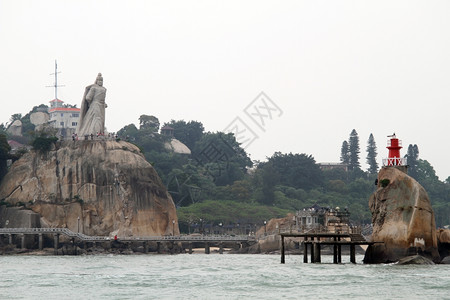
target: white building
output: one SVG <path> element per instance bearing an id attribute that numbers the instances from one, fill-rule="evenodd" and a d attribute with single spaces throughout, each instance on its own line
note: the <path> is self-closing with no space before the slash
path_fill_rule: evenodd
<path id="1" fill-rule="evenodd" d="M 69 105 L 63 105 L 64 101 L 57 99 L 53 99 L 55 100 L 50 101 L 50 105 L 49 112 L 50 118 L 49 122 L 53 127 L 58 129 L 59 133 L 64 136 L 67 137 L 76 132 L 77 127 L 80 116 L 80 109 Z"/>

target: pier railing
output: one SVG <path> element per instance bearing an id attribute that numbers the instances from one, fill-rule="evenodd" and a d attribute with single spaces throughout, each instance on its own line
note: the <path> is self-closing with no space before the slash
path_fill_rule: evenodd
<path id="1" fill-rule="evenodd" d="M 255 236 L 240 235 L 236 236 L 216 235 L 201 235 L 197 236 L 185 235 L 179 235 L 177 236 L 142 236 L 118 237 L 118 240 L 123 241 L 153 241 L 157 242 L 161 241 L 198 242 L 230 241 L 241 242 L 256 241 Z M 80 233 L 76 233 L 66 228 L 0 228 L 0 234 L 62 234 L 71 238 L 76 238 L 82 241 L 88 241 L 97 242 L 114 240 L 114 238 L 107 236 L 91 236 Z"/>

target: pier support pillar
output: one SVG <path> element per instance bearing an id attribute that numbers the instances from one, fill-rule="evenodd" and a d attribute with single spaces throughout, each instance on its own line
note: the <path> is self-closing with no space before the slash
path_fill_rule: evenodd
<path id="1" fill-rule="evenodd" d="M 311 249 L 310 247 L 311 251 L 311 263 L 315 263 L 315 245 L 314 238 L 312 238 Z"/>
<path id="2" fill-rule="evenodd" d="M 25 249 L 25 235 L 23 234 L 21 234 L 21 248 L 24 249 Z"/>
<path id="3" fill-rule="evenodd" d="M 206 242 L 205 245 L 205 254 L 210 254 L 210 248 L 209 243 Z"/>
<path id="4" fill-rule="evenodd" d="M 223 254 L 223 247 L 224 249 L 223 244 L 224 243 L 220 243 L 219 246 L 219 254 Z"/>
<path id="5" fill-rule="evenodd" d="M 355 246 L 356 245 L 352 244 L 350 246 L 350 262 L 355 264 L 356 262 L 356 255 Z"/>
<path id="6" fill-rule="evenodd" d="M 337 247 L 337 259 L 338 263 L 341 263 L 342 261 L 341 248 L 341 244 L 338 244 Z M 339 236 L 338 241 L 340 241 L 340 237 Z"/>
<path id="7" fill-rule="evenodd" d="M 38 244 L 39 250 L 43 250 L 43 235 L 44 234 L 40 233 L 38 235 Z"/>
<path id="8" fill-rule="evenodd" d="M 56 233 L 54 235 L 54 254 L 57 255 L 58 248 L 59 246 L 59 235 L 60 234 Z"/>
<path id="9" fill-rule="evenodd" d="M 8 241 L 11 246 L 13 239 L 12 238 L 12 234 L 8 234 Z"/>
<path id="10" fill-rule="evenodd" d="M 143 249 L 144 253 L 148 253 L 148 242 L 144 241 L 143 244 Z"/>
<path id="11" fill-rule="evenodd" d="M 315 243 L 314 244 L 314 262 L 316 263 L 320 263 L 321 261 L 321 253 L 320 244 L 321 243 L 317 242 Z"/>
<path id="12" fill-rule="evenodd" d="M 308 246 L 305 240 L 303 243 L 303 261 L 304 263 L 308 263 Z"/>
<path id="13" fill-rule="evenodd" d="M 336 244 L 334 244 L 333 247 L 333 263 L 336 264 L 338 263 L 338 252 L 337 254 L 338 250 L 337 249 L 338 245 Z"/>
<path id="14" fill-rule="evenodd" d="M 73 238 L 71 239 L 72 249 L 72 255 L 77 255 L 76 245 L 75 242 L 75 238 Z"/>
<path id="15" fill-rule="evenodd" d="M 336 264 L 338 263 L 338 256 L 337 243 L 335 243 L 333 245 L 333 263 Z M 333 238 L 334 242 L 338 241 L 337 240 L 337 238 L 335 237 Z"/>
<path id="16" fill-rule="evenodd" d="M 160 254 L 161 252 L 161 243 L 159 242 L 157 242 L 157 253 Z"/>
<path id="17" fill-rule="evenodd" d="M 285 264 L 285 252 L 284 237 L 285 236 L 281 235 L 281 264 Z"/>
<path id="18" fill-rule="evenodd" d="M 191 254 L 193 253 L 193 247 L 192 242 L 189 242 L 188 245 L 188 250 L 189 248 L 188 253 Z"/>

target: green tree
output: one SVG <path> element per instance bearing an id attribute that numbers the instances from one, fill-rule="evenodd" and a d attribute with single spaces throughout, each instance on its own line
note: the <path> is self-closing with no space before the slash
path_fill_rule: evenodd
<path id="1" fill-rule="evenodd" d="M 204 128 L 202 123 L 197 121 L 191 121 L 187 122 L 183 120 L 176 121 L 172 120 L 168 123 L 164 123 L 164 126 L 168 126 L 174 128 L 174 137 L 186 145 L 189 149 L 193 150 L 196 144 L 202 137 L 204 133 Z"/>
<path id="2" fill-rule="evenodd" d="M 369 166 L 368 171 L 371 174 L 376 174 L 378 171 L 378 164 L 376 160 L 377 153 L 377 149 L 375 141 L 372 133 L 371 133 L 368 140 L 367 145 L 367 162 Z"/>
<path id="3" fill-rule="evenodd" d="M 149 130 L 152 132 L 157 132 L 159 131 L 160 123 L 158 118 L 152 115 L 146 115 L 144 114 L 139 117 L 140 130 L 145 129 Z"/>
<path id="4" fill-rule="evenodd" d="M 11 149 L 10 145 L 8 144 L 6 135 L 2 134 L 0 134 L 0 182 L 7 172 L 8 171 L 7 166 L 7 160 L 9 157 L 9 153 Z"/>
<path id="5" fill-rule="evenodd" d="M 284 185 L 307 190 L 323 185 L 323 174 L 320 168 L 316 163 L 314 159 L 311 155 L 301 154 L 283 154 L 280 152 L 276 152 L 273 156 L 268 159 L 269 166 L 273 167 L 274 171 L 278 173 L 280 177 L 280 182 Z M 261 163 L 261 167 L 264 168 L 265 164 Z"/>
<path id="6" fill-rule="evenodd" d="M 238 180 L 242 180 L 247 171 L 247 168 L 251 167 L 253 164 L 244 149 L 242 149 L 232 133 L 228 133 L 218 132 L 214 133 L 208 132 L 196 143 L 192 154 L 196 162 L 204 167 L 213 178 L 216 185 L 229 185 Z"/>
<path id="7" fill-rule="evenodd" d="M 343 141 L 341 148 L 341 154 L 340 159 L 343 164 L 347 164 L 348 165 L 350 161 L 349 152 L 349 146 L 347 141 Z"/>
<path id="8" fill-rule="evenodd" d="M 410 144 L 408 147 L 407 154 L 404 156 L 407 158 L 408 170 L 408 174 L 415 179 L 418 180 L 418 171 L 419 165 L 418 167 L 419 151 L 418 147 L 415 143 L 414 145 Z"/>
<path id="9" fill-rule="evenodd" d="M 17 120 L 21 120 L 22 119 L 22 115 L 21 113 L 18 113 L 11 115 L 10 119 L 10 123 L 12 123 Z"/>
<path id="10" fill-rule="evenodd" d="M 360 169 L 359 157 L 360 151 L 359 141 L 359 137 L 355 129 L 353 129 L 350 135 L 349 140 L 349 169 L 351 170 Z"/>

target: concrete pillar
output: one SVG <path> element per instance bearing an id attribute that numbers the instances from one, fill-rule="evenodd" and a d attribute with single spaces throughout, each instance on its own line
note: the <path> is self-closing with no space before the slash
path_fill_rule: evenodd
<path id="1" fill-rule="evenodd" d="M 188 246 L 189 244 L 189 254 L 192 254 L 193 252 L 193 247 L 192 242 L 189 242 Z"/>
<path id="2" fill-rule="evenodd" d="M 356 245 L 352 244 L 350 246 L 350 262 L 352 263 L 356 263 L 356 255 L 355 246 Z"/>
<path id="3" fill-rule="evenodd" d="M 312 237 L 311 250 L 311 263 L 315 263 L 315 245 L 314 238 Z"/>
<path id="4" fill-rule="evenodd" d="M 338 244 L 337 247 L 337 257 L 338 263 L 341 263 L 342 262 L 341 249 L 341 244 Z M 338 241 L 340 241 L 340 237 L 339 236 Z"/>
<path id="5" fill-rule="evenodd" d="M 14 242 L 13 241 L 12 234 L 8 234 L 8 241 L 10 245 Z"/>
<path id="6" fill-rule="evenodd" d="M 161 252 L 161 242 L 157 242 L 157 253 L 160 254 Z"/>
<path id="7" fill-rule="evenodd" d="M 146 241 L 143 242 L 144 253 L 148 253 L 148 242 Z"/>
<path id="8" fill-rule="evenodd" d="M 338 263 L 338 255 L 337 246 L 338 248 L 337 244 L 334 244 L 333 247 L 333 263 L 336 264 Z"/>
<path id="9" fill-rule="evenodd" d="M 72 238 L 71 242 L 72 246 L 72 255 L 77 255 L 75 240 L 75 238 Z"/>
<path id="10" fill-rule="evenodd" d="M 223 247 L 224 249 L 223 244 L 224 243 L 220 243 L 219 246 L 219 254 L 223 254 Z"/>
<path id="11" fill-rule="evenodd" d="M 320 244 L 321 243 L 317 242 L 315 243 L 314 244 L 314 262 L 316 263 L 320 263 L 321 261 L 321 253 Z"/>
<path id="12" fill-rule="evenodd" d="M 56 233 L 54 235 L 54 254 L 57 255 L 58 248 L 59 246 L 59 235 L 60 234 Z"/>
<path id="13" fill-rule="evenodd" d="M 338 263 L 338 257 L 337 259 L 338 255 L 337 244 L 335 244 L 337 243 L 333 244 L 333 263 L 336 264 Z M 335 237 L 333 239 L 335 243 L 337 240 L 337 238 Z"/>
<path id="14" fill-rule="evenodd" d="M 284 237 L 285 236 L 281 235 L 281 264 L 285 264 L 285 252 Z"/>
<path id="15" fill-rule="evenodd" d="M 21 234 L 21 248 L 24 249 L 25 249 L 25 234 Z"/>
<path id="16" fill-rule="evenodd" d="M 43 248 L 43 235 L 44 234 L 40 233 L 38 235 L 38 240 L 39 250 L 42 250 Z"/>
<path id="17" fill-rule="evenodd" d="M 303 256 L 304 254 L 303 261 L 304 263 L 308 263 L 308 246 L 305 240 L 303 243 Z"/>
<path id="18" fill-rule="evenodd" d="M 208 242 L 206 242 L 205 245 L 205 254 L 210 254 L 210 247 Z"/>

